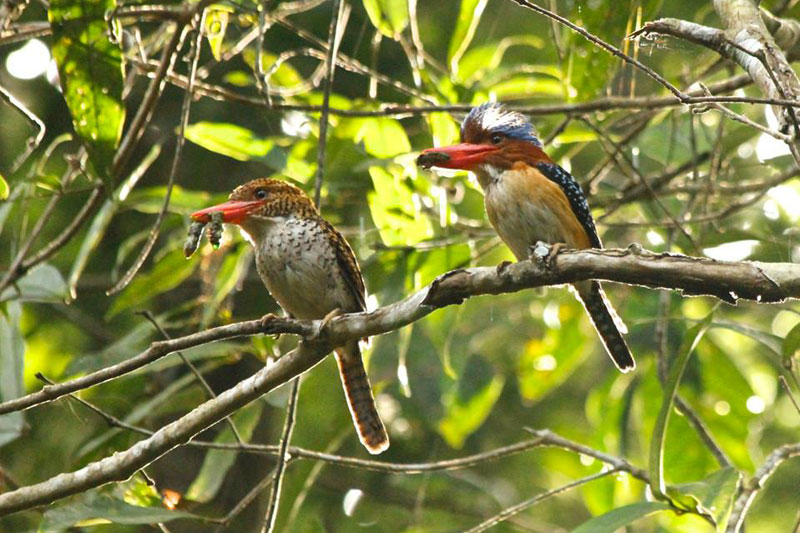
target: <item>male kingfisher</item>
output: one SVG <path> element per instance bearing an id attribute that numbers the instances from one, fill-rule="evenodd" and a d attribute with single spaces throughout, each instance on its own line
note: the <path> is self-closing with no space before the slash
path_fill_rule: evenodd
<path id="1" fill-rule="evenodd" d="M 578 182 L 544 152 L 532 124 L 520 113 L 509 111 L 498 103 L 488 103 L 472 109 L 461 125 L 461 144 L 424 150 L 416 161 L 420 166 L 467 170 L 474 173 L 484 193 L 486 213 L 493 227 L 518 260 L 528 259 L 532 246 L 541 241 L 574 249 L 603 248 L 585 196 Z M 574 290 L 586 309 L 612 360 L 622 372 L 633 370 L 636 364 L 621 333 L 627 333 L 625 326 L 609 302 L 599 282 L 589 280 L 573 283 Z"/>

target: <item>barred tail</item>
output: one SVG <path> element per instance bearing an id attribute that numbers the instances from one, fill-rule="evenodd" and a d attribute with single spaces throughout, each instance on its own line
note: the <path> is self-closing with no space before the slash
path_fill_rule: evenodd
<path id="1" fill-rule="evenodd" d="M 600 284 L 596 281 L 575 283 L 575 287 L 579 298 L 584 305 L 608 353 L 620 371 L 627 372 L 634 369 L 636 364 L 621 333 L 627 333 L 626 327 L 609 302 Z"/>
<path id="2" fill-rule="evenodd" d="M 377 411 L 370 384 L 363 364 L 357 340 L 346 346 L 335 351 L 346 399 L 360 440 L 371 454 L 378 454 L 389 448 L 389 440 L 388 435 Z"/>

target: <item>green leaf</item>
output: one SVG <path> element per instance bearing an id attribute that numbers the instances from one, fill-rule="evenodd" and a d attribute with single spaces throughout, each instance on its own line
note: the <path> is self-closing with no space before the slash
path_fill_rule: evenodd
<path id="1" fill-rule="evenodd" d="M 197 210 L 214 203 L 224 201 L 226 195 L 220 195 L 217 199 L 205 191 L 194 191 L 175 185 L 172 191 L 169 208 L 170 212 L 184 215 L 188 215 Z M 163 207 L 163 202 L 166 191 L 166 185 L 136 189 L 128 198 L 124 205 L 143 213 L 158 214 Z"/>
<path id="2" fill-rule="evenodd" d="M 207 452 L 202 466 L 196 477 L 187 491 L 186 498 L 194 501 L 209 502 L 215 497 L 228 471 L 237 458 L 237 453 L 229 450 L 212 450 Z M 237 412 L 232 418 L 239 433 L 245 442 L 249 441 L 260 417 L 263 406 L 263 402 L 258 402 Z M 226 422 L 222 422 L 224 429 L 213 441 L 217 443 L 232 443 L 237 441 L 230 427 Z"/>
<path id="3" fill-rule="evenodd" d="M 445 146 L 458 143 L 460 135 L 460 129 L 458 123 L 453 119 L 450 113 L 436 112 L 428 115 L 428 121 L 434 146 Z"/>
<path id="4" fill-rule="evenodd" d="M 602 515 L 594 517 L 572 530 L 572 533 L 609 533 L 614 532 L 642 518 L 658 512 L 670 511 L 671 507 L 668 504 L 659 502 L 640 502 L 614 509 Z"/>
<path id="5" fill-rule="evenodd" d="M 375 190 L 368 195 L 368 200 L 372 217 L 384 243 L 388 245 L 408 245 L 417 243 L 433 235 L 430 220 L 420 210 L 418 204 L 414 202 L 413 193 L 406 185 L 398 173 L 392 173 L 383 167 L 371 166 L 369 171 Z"/>
<path id="6" fill-rule="evenodd" d="M 10 190 L 9 185 L 1 173 L 0 176 L 0 200 L 5 200 L 9 197 Z"/>
<path id="7" fill-rule="evenodd" d="M 524 351 L 519 359 L 517 372 L 520 393 L 523 398 L 530 401 L 538 401 L 566 381 L 589 353 L 585 348 L 586 339 L 581 330 L 583 314 L 577 305 L 565 306 L 559 306 L 558 314 L 561 328 L 549 328 L 541 339 L 534 337 L 526 343 Z"/>
<path id="8" fill-rule="evenodd" d="M 258 137 L 249 129 L 229 123 L 200 122 L 187 126 L 186 139 L 211 151 L 242 161 L 257 160 L 276 170 L 282 170 L 286 164 L 286 155 L 283 149 L 276 145 L 276 140 Z"/>
<path id="9" fill-rule="evenodd" d="M 63 301 L 67 294 L 67 286 L 59 270 L 49 264 L 44 263 L 33 268 L 13 286 L 6 289 L 0 296 L 0 302 L 10 300 L 41 302 L 54 302 Z"/>
<path id="10" fill-rule="evenodd" d="M 110 192 L 111 182 L 110 167 L 121 136 L 125 112 L 122 99 L 123 79 L 121 52 L 119 45 L 111 41 L 108 35 L 109 24 L 105 19 L 106 12 L 115 9 L 115 0 L 52 0 L 49 5 L 48 17 L 53 31 L 52 52 L 58 68 L 64 98 L 71 115 L 75 131 L 86 145 L 95 170 L 100 173 Z M 121 35 L 118 19 L 111 19 L 117 34 Z"/>
<path id="11" fill-rule="evenodd" d="M 734 467 L 730 466 L 716 471 L 699 482 L 689 483 L 671 487 L 671 492 L 676 492 L 690 497 L 697 501 L 699 510 L 713 519 L 717 527 L 717 531 L 722 532 L 726 530 L 728 519 L 740 484 L 742 480 L 742 475 Z"/>
<path id="12" fill-rule="evenodd" d="M 0 401 L 6 401 L 22 396 L 24 392 L 24 360 L 25 346 L 23 337 L 19 327 L 21 315 L 21 305 L 16 302 L 10 302 L 4 306 L 0 305 Z M 25 424 L 22 412 L 14 412 L 0 416 L 0 447 L 20 437 Z"/>
<path id="13" fill-rule="evenodd" d="M 160 294 L 176 287 L 192 274 L 199 262 L 186 260 L 181 249 L 175 249 L 156 262 L 152 270 L 146 273 L 138 275 L 133 281 L 118 297 L 107 314 L 107 318 L 111 318 L 121 312 L 134 306 L 142 307 L 150 300 Z"/>
<path id="14" fill-rule="evenodd" d="M 782 353 L 783 357 L 788 358 L 794 357 L 800 348 L 800 322 L 792 328 L 783 340 L 782 349 Z"/>
<path id="15" fill-rule="evenodd" d="M 183 518 L 197 518 L 197 516 L 184 511 L 171 510 L 161 507 L 141 507 L 129 504 L 119 499 L 109 495 L 90 492 L 77 498 L 69 503 L 47 511 L 38 531 L 43 533 L 60 532 L 66 529 L 83 524 L 113 523 L 130 525 L 143 524 L 153 524 Z"/>
<path id="16" fill-rule="evenodd" d="M 407 0 L 363 0 L 364 7 L 373 25 L 384 35 L 394 39 L 404 30 L 408 23 L 409 15 Z"/>
<path id="17" fill-rule="evenodd" d="M 438 424 L 438 431 L 449 445 L 454 448 L 462 448 L 466 438 L 481 426 L 488 416 L 499 397 L 504 385 L 504 378 L 499 375 L 494 375 L 490 382 L 473 395 L 465 399 L 459 398 L 455 391 L 451 392 L 445 400 L 446 406 L 446 412 L 444 417 Z"/>
<path id="18" fill-rule="evenodd" d="M 203 31 L 207 39 L 213 56 L 217 61 L 221 61 L 221 49 L 224 39 L 228 23 L 229 14 L 234 12 L 233 7 L 216 4 L 206 8 L 204 19 Z"/>
<path id="19" fill-rule="evenodd" d="M 356 142 L 363 141 L 366 152 L 376 157 L 384 159 L 407 153 L 411 150 L 411 146 L 405 131 L 398 120 L 389 118 L 375 118 L 373 119 L 365 119 L 361 128 L 356 137 Z"/>
<path id="20" fill-rule="evenodd" d="M 473 38 L 488 0 L 461 0 L 459 13 L 454 32 L 451 38 L 448 50 L 448 59 L 452 72 L 457 74 L 460 59 L 469 46 Z"/>
<path id="21" fill-rule="evenodd" d="M 663 398 L 661 408 L 658 415 L 651 441 L 649 458 L 650 486 L 653 493 L 658 499 L 668 499 L 664 478 L 663 467 L 664 446 L 667 424 L 680 381 L 691 354 L 711 324 L 713 317 L 713 312 L 707 315 L 704 319 L 686 332 L 683 344 L 678 353 L 676 360 L 672 362 L 668 377 L 663 389 Z"/>

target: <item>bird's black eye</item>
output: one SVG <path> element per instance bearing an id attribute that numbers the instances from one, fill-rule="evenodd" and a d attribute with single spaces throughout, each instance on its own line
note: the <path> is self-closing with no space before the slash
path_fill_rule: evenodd
<path id="1" fill-rule="evenodd" d="M 501 143 L 504 137 L 501 133 L 495 133 L 491 135 L 490 140 L 492 144 L 497 144 Z"/>
<path id="2" fill-rule="evenodd" d="M 266 199 L 268 195 L 267 191 L 264 189 L 257 189 L 254 194 L 255 198 L 262 200 Z"/>

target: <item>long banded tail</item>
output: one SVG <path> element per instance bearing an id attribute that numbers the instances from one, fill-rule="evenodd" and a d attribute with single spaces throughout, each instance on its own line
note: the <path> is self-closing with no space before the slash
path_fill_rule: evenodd
<path id="1" fill-rule="evenodd" d="M 576 283 L 577 295 L 584 305 L 594 326 L 603 342 L 607 352 L 620 371 L 625 372 L 633 370 L 637 366 L 621 333 L 627 333 L 626 327 L 608 300 L 600 284 L 595 281 Z"/>
<path id="2" fill-rule="evenodd" d="M 389 437 L 377 411 L 370 384 L 363 363 L 357 340 L 347 346 L 336 350 L 335 353 L 346 398 L 359 438 L 362 443 L 371 454 L 378 454 L 389 448 Z"/>

